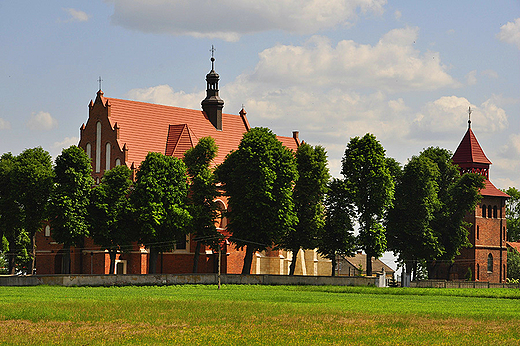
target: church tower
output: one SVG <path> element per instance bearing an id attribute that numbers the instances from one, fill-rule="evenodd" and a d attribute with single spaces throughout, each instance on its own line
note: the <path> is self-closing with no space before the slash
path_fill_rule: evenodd
<path id="1" fill-rule="evenodd" d="M 450 278 L 457 280 L 464 279 L 469 267 L 473 275 L 472 279 L 476 281 L 485 281 L 493 283 L 500 283 L 505 282 L 507 275 L 506 222 L 505 213 L 505 203 L 509 196 L 495 187 L 489 179 L 489 169 L 491 162 L 486 156 L 471 128 L 471 118 L 468 122 L 468 129 L 452 158 L 453 162 L 458 165 L 461 173 L 476 173 L 484 176 L 485 187 L 479 191 L 482 198 L 476 209 L 465 217 L 465 221 L 471 223 L 468 239 L 472 246 L 461 250 L 461 254 L 456 257 Z M 471 108 L 468 112 L 471 116 Z"/>
<path id="2" fill-rule="evenodd" d="M 210 72 L 206 75 L 207 87 L 206 94 L 206 98 L 201 102 L 202 108 L 208 118 L 213 125 L 217 130 L 222 130 L 222 110 L 224 105 L 224 101 L 219 97 L 219 87 L 218 89 L 219 76 L 214 69 L 214 63 L 215 59 L 213 56 L 214 49 L 212 45 L 211 53 L 212 52 L 211 62 L 212 64 L 212 68 Z"/>

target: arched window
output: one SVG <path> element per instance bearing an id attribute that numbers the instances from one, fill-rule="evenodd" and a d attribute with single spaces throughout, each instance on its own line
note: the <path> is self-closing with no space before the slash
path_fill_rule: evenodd
<path id="1" fill-rule="evenodd" d="M 480 279 L 479 275 L 480 271 L 480 267 L 478 263 L 476 266 L 476 280 L 479 280 Z"/>
<path id="2" fill-rule="evenodd" d="M 105 156 L 106 166 L 105 170 L 109 171 L 111 167 L 110 163 L 111 153 L 111 145 L 108 141 L 106 144 Z"/>
<path id="3" fill-rule="evenodd" d="M 46 225 L 45 228 L 45 237 L 50 237 L 51 234 L 51 230 L 50 225 Z"/>
<path id="4" fill-rule="evenodd" d="M 486 216 L 486 212 L 487 208 L 486 205 L 483 204 L 482 207 L 482 217 L 485 218 Z"/>
<path id="5" fill-rule="evenodd" d="M 101 122 L 97 122 L 96 127 L 96 159 L 95 172 L 98 173 L 100 172 L 101 162 L 101 133 L 102 127 Z"/>
<path id="6" fill-rule="evenodd" d="M 479 227 L 477 224 L 476 234 L 476 238 L 478 241 L 479 237 Z"/>
<path id="7" fill-rule="evenodd" d="M 488 218 L 492 218 L 492 206 L 490 205 L 489 204 L 487 212 L 487 216 Z"/>
<path id="8" fill-rule="evenodd" d="M 121 165 L 121 161 L 118 157 L 115 162 L 116 167 L 117 166 L 120 166 Z"/>
<path id="9" fill-rule="evenodd" d="M 91 145 L 92 144 L 88 143 L 86 145 L 86 153 L 89 159 L 91 159 L 92 158 L 91 153 Z"/>
<path id="10" fill-rule="evenodd" d="M 491 253 L 488 255 L 487 266 L 487 271 L 489 272 L 493 272 L 493 257 Z"/>
<path id="11" fill-rule="evenodd" d="M 495 206 L 497 205 L 493 206 L 493 218 L 497 218 L 498 216 L 497 210 L 497 206 Z"/>
<path id="12" fill-rule="evenodd" d="M 218 200 L 216 201 L 218 208 L 216 224 L 215 224 L 217 228 L 224 229 L 227 227 L 227 222 L 228 224 L 227 218 L 228 217 L 224 216 L 226 209 L 225 205 L 222 201 Z"/>

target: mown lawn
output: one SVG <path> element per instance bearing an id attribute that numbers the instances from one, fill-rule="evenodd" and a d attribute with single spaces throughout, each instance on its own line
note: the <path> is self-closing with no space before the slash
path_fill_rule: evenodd
<path id="1" fill-rule="evenodd" d="M 0 344 L 4 345 L 141 345 L 145 344 L 216 345 L 520 345 L 520 291 L 512 289 L 414 289 L 397 288 L 280 286 L 249 286 L 225 285 L 218 291 L 215 286 L 188 286 L 80 288 L 50 287 L 0 287 Z"/>

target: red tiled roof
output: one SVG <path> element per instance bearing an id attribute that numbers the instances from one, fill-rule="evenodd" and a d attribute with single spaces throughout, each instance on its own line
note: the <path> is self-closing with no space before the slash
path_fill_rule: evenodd
<path id="1" fill-rule="evenodd" d="M 520 242 L 506 242 L 506 245 L 514 249 L 518 252 L 520 253 Z"/>
<path id="2" fill-rule="evenodd" d="M 186 150 L 197 143 L 199 138 L 210 136 L 214 138 L 219 148 L 214 164 L 221 164 L 229 152 L 237 148 L 243 135 L 247 131 L 246 123 L 240 115 L 222 114 L 222 122 L 223 130 L 219 131 L 213 126 L 202 111 L 148 103 L 103 97 L 104 102 L 108 101 L 110 106 L 110 115 L 109 119 L 112 126 L 117 123 L 120 128 L 119 137 L 119 144 L 121 148 L 126 144 L 128 151 L 127 164 L 139 166 L 149 152 L 158 152 L 172 155 L 181 158 Z"/>
<path id="3" fill-rule="evenodd" d="M 498 189 L 487 179 L 483 182 L 485 183 L 485 187 L 479 191 L 482 196 L 486 196 L 501 197 L 510 198 L 510 196 Z"/>
<path id="4" fill-rule="evenodd" d="M 283 145 L 289 149 L 293 150 L 295 153 L 298 148 L 299 144 L 300 144 L 298 139 L 296 139 L 293 137 L 277 136 L 277 138 Z"/>
<path id="5" fill-rule="evenodd" d="M 485 155 L 474 134 L 469 127 L 466 133 L 454 154 L 452 159 L 455 164 L 471 163 L 492 164 Z"/>

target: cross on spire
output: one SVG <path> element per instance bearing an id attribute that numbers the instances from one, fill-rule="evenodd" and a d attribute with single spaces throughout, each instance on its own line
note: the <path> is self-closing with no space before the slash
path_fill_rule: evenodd
<path id="1" fill-rule="evenodd" d="M 102 81 L 101 76 L 99 76 L 98 80 L 99 86 L 99 90 L 103 89 L 102 88 L 101 85 L 102 87 L 102 83 L 103 79 Z"/>
<path id="2" fill-rule="evenodd" d="M 472 110 L 471 112 L 471 108 L 469 105 L 468 110 L 468 117 L 469 115 L 468 124 L 468 128 L 471 128 L 471 116 Z"/>
<path id="3" fill-rule="evenodd" d="M 212 63 L 212 70 L 214 70 L 214 63 L 215 59 L 214 57 L 214 53 L 216 50 L 214 47 L 214 45 L 212 45 L 210 50 L 211 52 L 211 59 L 210 59 Z"/>

